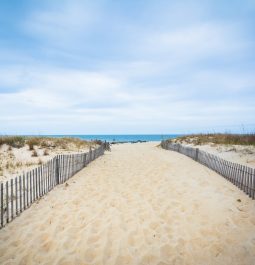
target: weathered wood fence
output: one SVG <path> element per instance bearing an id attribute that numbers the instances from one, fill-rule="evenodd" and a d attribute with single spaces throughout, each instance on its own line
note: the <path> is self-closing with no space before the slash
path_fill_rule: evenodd
<path id="1" fill-rule="evenodd" d="M 0 228 L 1 228 L 18 216 L 34 202 L 39 199 L 53 189 L 56 185 L 64 183 L 66 181 L 92 161 L 98 157 L 104 154 L 104 151 L 108 143 L 104 143 L 97 148 L 86 153 L 58 155 L 50 160 L 46 163 L 38 167 L 19 176 L 0 184 Z"/>
<path id="2" fill-rule="evenodd" d="M 202 164 L 215 171 L 231 182 L 242 190 L 253 199 L 255 199 L 255 169 L 242 165 L 232 162 L 225 160 L 217 156 L 198 149 L 198 148 L 187 147 L 180 144 L 169 143 L 168 141 L 161 141 L 161 147 L 167 150 L 171 150 L 176 151 L 189 157 Z"/>

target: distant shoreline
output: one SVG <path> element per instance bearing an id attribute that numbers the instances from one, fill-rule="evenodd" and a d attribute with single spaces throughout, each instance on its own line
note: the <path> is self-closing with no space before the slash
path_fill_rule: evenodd
<path id="1" fill-rule="evenodd" d="M 23 135 L 21 136 L 43 137 L 64 138 L 62 137 L 74 138 L 78 138 L 82 140 L 88 140 L 86 141 L 97 140 L 106 141 L 112 143 L 125 143 L 146 142 L 154 142 L 175 138 L 184 135 L 182 134 L 104 134 L 100 135 L 94 134 L 80 135 L 82 134 L 73 135 L 75 134 L 72 134 L 68 135 Z"/>

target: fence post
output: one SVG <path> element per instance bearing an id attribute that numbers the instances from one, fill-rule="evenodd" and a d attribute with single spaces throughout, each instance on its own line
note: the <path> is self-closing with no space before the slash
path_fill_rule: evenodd
<path id="1" fill-rule="evenodd" d="M 60 184 L 59 183 L 59 159 L 57 155 L 56 159 L 55 168 L 56 166 L 55 170 L 56 178 L 56 185 Z"/>
<path id="2" fill-rule="evenodd" d="M 196 148 L 196 153 L 195 160 L 198 161 L 198 158 L 199 148 Z"/>
<path id="3" fill-rule="evenodd" d="M 178 151 L 180 154 L 180 149 L 181 145 L 179 143 L 178 145 Z"/>
<path id="4" fill-rule="evenodd" d="M 1 199 L 0 197 L 1 203 L 1 211 L 0 209 L 1 217 L 1 227 L 5 226 L 4 225 L 4 187 L 3 185 L 5 184 L 1 183 Z"/>
<path id="5" fill-rule="evenodd" d="M 92 160 L 92 149 L 90 145 L 89 152 L 89 162 L 93 161 Z"/>

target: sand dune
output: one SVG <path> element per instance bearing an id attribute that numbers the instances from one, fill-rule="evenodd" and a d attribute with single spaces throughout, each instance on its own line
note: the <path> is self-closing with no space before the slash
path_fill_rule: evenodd
<path id="1" fill-rule="evenodd" d="M 76 264 L 114 264 L 118 265 L 127 264 L 154 264 L 158 265 L 175 264 L 193 264 L 197 265 L 222 264 L 229 264 L 252 265 L 255 261 L 255 202 L 250 199 L 236 187 L 209 169 L 178 153 L 160 149 L 153 143 L 133 144 L 114 145 L 111 153 L 107 153 L 89 165 L 66 183 L 59 186 L 0 231 L 0 264 Z"/>

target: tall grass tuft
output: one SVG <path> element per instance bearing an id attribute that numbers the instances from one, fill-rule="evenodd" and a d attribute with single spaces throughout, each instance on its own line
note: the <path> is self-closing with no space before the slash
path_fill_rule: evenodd
<path id="1" fill-rule="evenodd" d="M 38 154 L 36 150 L 33 150 L 32 155 L 30 156 L 34 157 L 38 157 Z"/>

